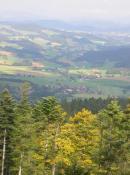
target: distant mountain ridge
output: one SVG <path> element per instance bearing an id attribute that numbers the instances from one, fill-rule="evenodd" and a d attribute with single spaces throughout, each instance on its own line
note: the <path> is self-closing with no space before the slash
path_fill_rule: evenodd
<path id="1" fill-rule="evenodd" d="M 17 25 L 36 25 L 40 27 L 45 27 L 51 29 L 68 30 L 76 31 L 76 30 L 80 31 L 93 32 L 130 32 L 130 24 L 123 24 L 105 21 L 92 21 L 88 20 L 84 21 L 73 21 L 69 22 L 57 20 L 22 20 L 12 20 L 14 19 L 7 21 L 1 21 L 0 23 L 6 24 Z"/>

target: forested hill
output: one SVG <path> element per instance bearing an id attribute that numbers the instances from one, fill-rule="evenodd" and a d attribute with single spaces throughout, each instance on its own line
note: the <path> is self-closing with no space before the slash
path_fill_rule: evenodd
<path id="1" fill-rule="evenodd" d="M 109 62 L 113 62 L 113 65 L 114 63 L 116 67 L 120 67 L 129 68 L 130 66 L 130 51 L 129 46 L 127 47 L 128 46 L 121 47 L 117 46 L 119 47 L 109 47 L 99 50 L 92 52 L 94 51 L 90 51 L 85 53 L 84 54 L 81 58 L 82 62 L 83 61 L 86 59 L 91 65 L 96 66 L 100 66 L 108 63 Z"/>
<path id="2" fill-rule="evenodd" d="M 130 67 L 130 60 L 129 58 L 130 54 L 129 50 L 130 42 L 129 32 L 111 32 L 107 31 L 103 32 L 95 32 L 91 30 L 90 31 L 74 30 L 65 29 L 65 30 L 57 28 L 53 28 L 45 24 L 46 23 L 41 24 L 41 22 L 27 23 L 16 23 L 14 22 L 10 23 L 0 23 L 0 49 L 0 54 L 4 54 L 1 51 L 6 51 L 6 55 L 10 53 L 14 57 L 13 61 L 15 64 L 30 65 L 32 61 L 40 61 L 45 64 L 45 63 L 49 64 L 50 63 L 57 64 L 57 66 L 78 66 L 80 63 L 80 66 L 90 66 L 95 67 L 95 65 L 101 67 L 107 62 L 112 62 L 115 67 Z M 121 60 L 124 59 L 124 62 Z M 53 27 L 53 21 L 52 24 Z"/>
<path id="3" fill-rule="evenodd" d="M 21 88 L 21 98 L 18 102 L 13 98 L 7 89 L 0 94 L 0 167 L 1 175 L 20 174 L 27 175 L 31 174 L 36 175 L 106 175 L 110 174 L 115 175 L 130 175 L 130 139 L 129 135 L 130 131 L 130 103 L 122 109 L 117 100 L 113 100 L 98 112 L 94 114 L 85 107 L 71 116 L 65 111 L 55 97 L 48 97 L 42 98 L 33 105 L 29 102 L 29 97 L 28 95 L 30 90 L 28 85 L 24 84 Z"/>

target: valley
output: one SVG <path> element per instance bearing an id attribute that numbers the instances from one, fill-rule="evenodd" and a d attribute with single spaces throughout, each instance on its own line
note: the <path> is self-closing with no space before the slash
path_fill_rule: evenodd
<path id="1" fill-rule="evenodd" d="M 105 98 L 109 96 L 112 97 L 126 97 L 130 96 L 130 33 L 117 33 L 111 32 L 107 33 L 84 32 L 80 31 L 69 31 L 54 29 L 48 29 L 43 26 L 34 25 L 6 24 L 1 24 L 0 27 L 0 89 L 7 87 L 17 96 L 21 83 L 25 81 L 31 82 L 32 90 L 32 99 L 37 99 L 43 96 L 50 95 L 54 95 L 60 98 L 66 98 L 70 99 L 75 98 L 100 97 Z"/>

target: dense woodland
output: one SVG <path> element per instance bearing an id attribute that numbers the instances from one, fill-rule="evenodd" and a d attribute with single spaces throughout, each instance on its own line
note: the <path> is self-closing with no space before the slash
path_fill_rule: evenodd
<path id="1" fill-rule="evenodd" d="M 84 101 L 84 105 L 80 105 L 80 110 L 78 107 L 78 102 L 74 105 L 74 101 L 67 104 L 65 103 L 61 105 L 56 98 L 51 96 L 42 98 L 34 104 L 31 104 L 29 100 L 29 94 L 30 88 L 26 83 L 21 88 L 21 98 L 18 102 L 12 97 L 8 90 L 4 90 L 0 95 L 0 165 L 1 175 L 80 175 L 130 175 L 130 103 L 122 107 L 117 100 L 108 100 L 107 102 L 102 100 L 102 110 L 97 106 L 98 102 L 94 103 L 92 113 L 90 110 L 90 105 L 87 109 L 87 105 L 91 104 Z M 72 115 L 70 115 L 71 111 L 67 112 L 63 106 L 66 106 L 66 109 L 73 104 L 73 108 Z"/>
<path id="2" fill-rule="evenodd" d="M 93 113 L 95 114 L 99 112 L 99 111 L 103 109 L 109 104 L 110 104 L 111 101 L 116 101 L 114 100 L 118 101 L 119 104 L 122 110 L 128 105 L 129 101 L 129 99 L 123 98 L 110 97 L 106 98 L 102 99 L 104 98 L 96 98 L 92 97 L 92 98 L 83 99 L 81 98 L 73 99 L 70 101 L 69 101 L 66 99 L 61 100 L 61 103 L 63 108 L 69 115 L 73 115 L 78 112 L 82 110 L 83 108 L 87 108 L 89 110 Z"/>

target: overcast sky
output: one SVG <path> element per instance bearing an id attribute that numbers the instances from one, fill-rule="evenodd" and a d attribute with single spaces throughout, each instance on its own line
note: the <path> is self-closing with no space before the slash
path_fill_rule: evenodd
<path id="1" fill-rule="evenodd" d="M 111 20 L 130 19 L 130 0 L 0 0 L 0 21 L 1 19 L 12 18 L 21 18 L 26 16 L 29 18 L 37 19 L 35 18 L 44 19 L 49 19 L 72 20 L 77 20 L 96 19 Z"/>

